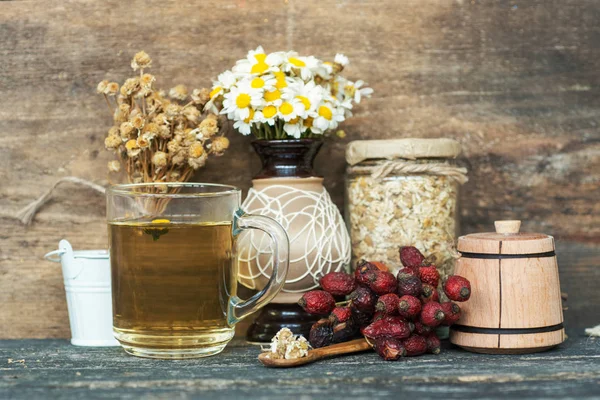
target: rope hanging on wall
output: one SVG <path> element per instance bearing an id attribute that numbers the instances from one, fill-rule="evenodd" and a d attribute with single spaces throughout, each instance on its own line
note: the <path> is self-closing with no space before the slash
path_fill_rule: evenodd
<path id="1" fill-rule="evenodd" d="M 89 187 L 99 193 L 105 194 L 106 189 L 102 186 L 90 181 L 84 179 L 71 176 L 64 177 L 55 182 L 48 190 L 37 199 L 18 211 L 14 216 L 18 219 L 25 225 L 30 225 L 33 219 L 41 207 L 48 202 L 55 188 L 60 184 L 64 182 L 69 182 Z"/>

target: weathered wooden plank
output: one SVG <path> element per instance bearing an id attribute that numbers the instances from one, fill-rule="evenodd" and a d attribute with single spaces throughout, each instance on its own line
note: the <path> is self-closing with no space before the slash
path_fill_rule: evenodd
<path id="1" fill-rule="evenodd" d="M 470 353 L 455 349 L 446 349 L 438 356 L 430 355 L 404 359 L 398 362 L 385 362 L 372 352 L 364 353 L 323 361 L 297 369 L 268 369 L 260 365 L 256 358 L 260 350 L 254 346 L 229 347 L 220 355 L 210 358 L 185 361 L 170 361 L 139 359 L 128 355 L 118 348 L 78 348 L 57 340 L 36 340 L 0 341 L 0 396 L 4 398 L 55 398 L 68 399 L 85 397 L 91 399 L 117 398 L 132 399 L 143 397 L 160 398 L 176 396 L 180 398 L 307 398 L 382 398 L 417 397 L 421 399 L 447 398 L 452 399 L 479 398 L 484 399 L 537 398 L 591 399 L 600 397 L 600 361 L 598 340 L 575 337 L 554 350 L 544 353 L 514 356 L 489 356 Z"/>
<path id="2" fill-rule="evenodd" d="M 350 57 L 349 77 L 366 79 L 375 89 L 375 96 L 357 108 L 356 117 L 342 126 L 349 138 L 328 143 L 316 161 L 335 202 L 343 207 L 344 145 L 350 139 L 406 137 L 454 137 L 463 144 L 471 179 L 462 192 L 462 225 L 465 233 L 490 229 L 494 218 L 523 218 L 523 230 L 543 231 L 569 243 L 562 252 L 578 249 L 561 264 L 564 289 L 572 293 L 566 321 L 581 327 L 595 320 L 593 305 L 600 302 L 593 280 L 598 278 L 600 223 L 600 92 L 599 5 L 589 0 L 537 0 L 526 2 L 497 2 L 425 0 L 391 1 L 297 1 L 265 2 L 237 0 L 100 2 L 78 1 L 0 2 L 0 176 L 4 177 L 0 186 L 0 303 L 0 337 L 68 337 L 65 305 L 57 266 L 40 260 L 63 236 L 73 241 L 76 248 L 104 248 L 103 200 L 87 190 L 66 186 L 39 215 L 34 226 L 26 230 L 10 217 L 63 175 L 74 175 L 93 180 L 106 179 L 105 166 L 110 156 L 102 150 L 103 136 L 110 122 L 101 99 L 94 95 L 95 83 L 102 79 L 122 80 L 129 72 L 129 59 L 134 52 L 143 48 L 155 58 L 154 71 L 163 87 L 182 82 L 198 86 L 210 84 L 210 79 L 260 43 L 268 50 L 292 49 L 326 58 L 340 50 Z M 233 133 L 230 154 L 212 161 L 196 180 L 229 183 L 246 189 L 258 164 L 247 139 Z M 574 242 L 592 243 L 581 247 Z"/>

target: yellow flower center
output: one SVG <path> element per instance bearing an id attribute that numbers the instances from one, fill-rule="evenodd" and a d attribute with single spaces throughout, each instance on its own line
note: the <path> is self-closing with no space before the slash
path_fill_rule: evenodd
<path id="1" fill-rule="evenodd" d="M 286 102 L 282 103 L 279 109 L 280 111 L 283 115 L 288 115 L 292 113 L 293 111 L 293 107 L 289 102 Z"/>
<path id="2" fill-rule="evenodd" d="M 218 86 L 216 86 L 210 93 L 209 95 L 211 99 L 217 95 L 222 89 L 222 87 Z"/>
<path id="3" fill-rule="evenodd" d="M 251 73 L 254 74 L 261 74 L 268 70 L 269 66 L 265 63 L 264 62 L 260 62 L 258 63 L 253 65 L 251 69 Z"/>
<path id="4" fill-rule="evenodd" d="M 330 108 L 326 106 L 320 106 L 318 112 L 318 114 L 328 120 L 331 120 L 332 118 L 332 112 Z"/>
<path id="5" fill-rule="evenodd" d="M 295 97 L 300 100 L 303 104 L 307 110 L 310 109 L 311 104 L 308 98 L 304 96 L 299 96 L 301 95 Z"/>
<path id="6" fill-rule="evenodd" d="M 257 89 L 261 88 L 263 87 L 265 83 L 263 79 L 258 77 L 256 78 L 254 78 L 251 82 L 251 87 Z"/>
<path id="7" fill-rule="evenodd" d="M 250 123 L 250 122 L 254 117 L 255 112 L 251 107 L 249 110 L 249 116 L 243 121 L 246 123 Z"/>
<path id="8" fill-rule="evenodd" d="M 275 88 L 280 89 L 287 87 L 287 83 L 285 79 L 285 73 L 283 72 L 276 72 L 274 73 L 276 80 Z"/>
<path id="9" fill-rule="evenodd" d="M 249 106 L 250 104 L 251 99 L 250 95 L 249 95 L 245 93 L 242 93 L 238 95 L 236 99 L 236 104 L 238 108 L 244 108 Z"/>
<path id="10" fill-rule="evenodd" d="M 297 124 L 299 120 L 299 117 L 297 117 L 292 119 L 287 123 L 290 124 Z"/>
<path id="11" fill-rule="evenodd" d="M 313 124 L 314 118 L 312 117 L 307 117 L 304 121 L 304 126 L 308 127 L 306 128 L 311 128 Z"/>
<path id="12" fill-rule="evenodd" d="M 276 90 L 270 92 L 266 92 L 264 95 L 265 100 L 270 102 L 273 101 L 280 99 L 281 95 L 281 93 L 280 91 L 276 89 Z"/>
<path id="13" fill-rule="evenodd" d="M 259 54 L 255 54 L 254 56 L 258 63 L 265 63 L 266 58 L 266 54 L 262 53 L 257 53 Z"/>
<path id="14" fill-rule="evenodd" d="M 269 105 L 270 106 L 266 106 L 263 110 L 263 114 L 265 118 L 270 118 L 274 116 L 276 114 L 277 110 L 275 106 Z"/>
<path id="15" fill-rule="evenodd" d="M 127 141 L 126 146 L 127 149 L 130 150 L 134 149 L 138 147 L 137 142 L 135 139 L 131 139 Z"/>
<path id="16" fill-rule="evenodd" d="M 297 67 L 304 67 L 306 66 L 305 62 L 299 59 L 294 57 L 290 57 L 288 60 L 291 64 Z"/>
<path id="17" fill-rule="evenodd" d="M 346 85 L 344 89 L 348 96 L 353 97 L 356 91 L 356 87 L 353 85 Z"/>

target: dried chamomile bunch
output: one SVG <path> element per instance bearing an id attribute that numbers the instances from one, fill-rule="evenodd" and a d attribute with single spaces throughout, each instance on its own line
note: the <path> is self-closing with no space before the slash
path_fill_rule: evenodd
<path id="1" fill-rule="evenodd" d="M 132 69 L 140 74 L 127 79 L 122 85 L 104 80 L 97 85 L 97 92 L 104 96 L 114 122 L 105 140 L 105 148 L 116 153 L 117 159 L 108 163 L 109 172 L 116 173 L 124 170 L 129 183 L 156 182 L 185 182 L 192 176 L 194 171 L 204 166 L 209 156 L 222 156 L 229 146 L 229 140 L 220 133 L 220 124 L 218 114 L 203 111 L 205 105 L 211 99 L 209 89 L 197 89 L 189 90 L 185 85 L 177 85 L 166 92 L 155 87 L 156 77 L 146 72 L 152 65 L 152 59 L 142 50 L 134 56 L 131 62 Z"/>
<path id="2" fill-rule="evenodd" d="M 283 328 L 273 337 L 270 345 L 271 357 L 275 359 L 293 359 L 305 357 L 308 355 L 308 351 L 311 347 L 308 341 L 302 336 L 296 336 L 287 328 Z"/>

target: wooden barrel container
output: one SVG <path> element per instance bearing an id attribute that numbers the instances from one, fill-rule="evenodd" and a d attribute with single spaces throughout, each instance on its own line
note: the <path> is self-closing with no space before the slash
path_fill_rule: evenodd
<path id="1" fill-rule="evenodd" d="M 469 301 L 460 304 L 463 314 L 457 324 L 451 327 L 450 342 L 470 351 L 493 354 L 518 354 L 544 351 L 563 342 L 565 337 L 564 331 L 560 285 L 553 236 L 535 233 L 519 233 L 520 221 L 495 221 L 496 232 L 471 234 L 459 238 L 457 247 L 462 256 L 457 262 L 455 273 L 468 279 L 471 283 L 472 294 Z"/>

